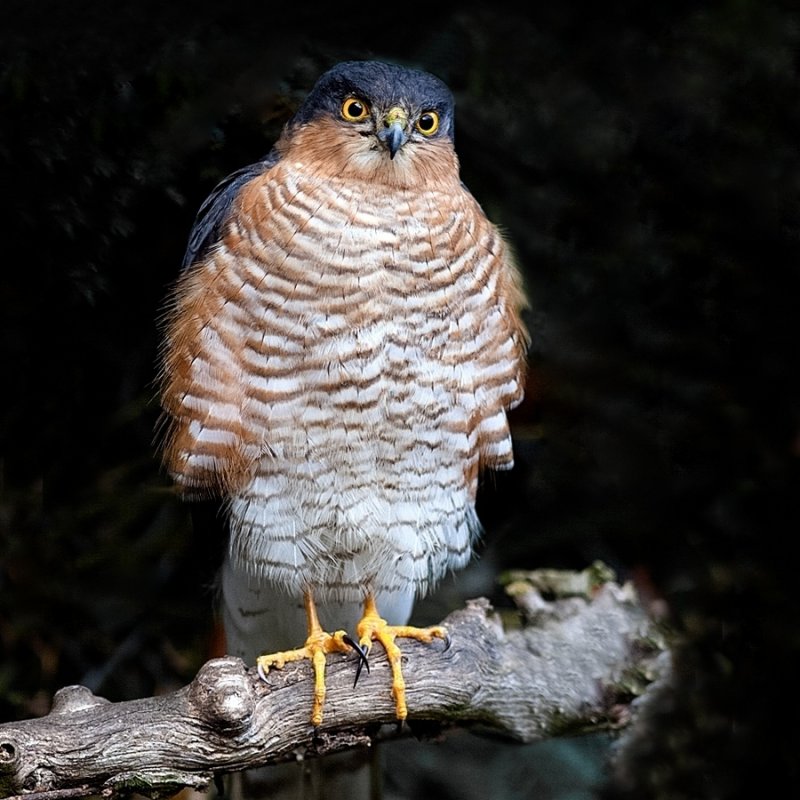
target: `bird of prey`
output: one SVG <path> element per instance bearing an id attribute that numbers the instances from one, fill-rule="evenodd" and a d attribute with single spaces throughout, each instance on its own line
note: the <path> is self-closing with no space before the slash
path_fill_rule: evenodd
<path id="1" fill-rule="evenodd" d="M 316 677 L 311 723 L 323 721 L 326 654 L 353 651 L 364 662 L 375 640 L 385 648 L 392 671 L 392 689 L 398 720 L 408 715 L 398 638 L 429 642 L 447 635 L 441 627 L 408 627 L 414 597 L 427 593 L 446 572 L 466 566 L 480 527 L 474 506 L 481 471 L 509 469 L 514 459 L 506 412 L 522 400 L 526 333 L 519 314 L 525 302 L 519 274 L 505 240 L 461 181 L 454 143 L 454 99 L 445 84 L 431 74 L 391 64 L 367 61 L 340 63 L 321 76 L 266 158 L 232 174 L 214 190 L 199 211 L 166 318 L 161 380 L 166 426 L 164 464 L 186 498 L 219 497 L 225 508 L 230 540 L 221 573 L 223 617 L 229 652 L 257 662 L 262 673 L 291 661 L 309 659 Z M 291 630 L 299 641 L 301 625 L 307 630 L 304 645 L 285 651 Z"/>

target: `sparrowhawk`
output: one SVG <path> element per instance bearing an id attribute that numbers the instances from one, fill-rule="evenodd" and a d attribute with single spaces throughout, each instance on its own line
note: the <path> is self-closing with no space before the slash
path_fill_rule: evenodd
<path id="1" fill-rule="evenodd" d="M 231 538 L 221 575 L 223 615 L 229 652 L 258 661 L 262 672 L 292 660 L 311 659 L 316 679 L 312 723 L 323 720 L 325 654 L 355 649 L 363 661 L 375 640 L 384 645 L 391 665 L 397 718 L 406 718 L 407 710 L 397 637 L 444 638 L 444 629 L 406 626 L 414 598 L 429 591 L 447 571 L 465 567 L 480 527 L 474 506 L 481 471 L 512 467 L 512 446 L 506 412 L 522 399 L 526 334 L 519 314 L 524 301 L 519 274 L 504 239 L 460 180 L 454 144 L 454 99 L 445 84 L 430 74 L 382 62 L 341 62 L 321 76 L 266 158 L 223 180 L 200 209 L 167 315 L 160 393 L 166 417 L 165 464 L 186 497 L 219 496 L 226 511 Z M 305 623 L 308 637 L 303 647 L 259 656 L 263 650 L 288 646 L 280 636 Z"/>

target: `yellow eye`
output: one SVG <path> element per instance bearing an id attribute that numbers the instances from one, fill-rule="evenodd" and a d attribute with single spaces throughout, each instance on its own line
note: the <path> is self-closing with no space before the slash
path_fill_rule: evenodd
<path id="1" fill-rule="evenodd" d="M 416 123 L 417 129 L 426 136 L 431 136 L 438 130 L 440 122 L 438 113 L 433 110 L 422 112 Z"/>
<path id="2" fill-rule="evenodd" d="M 363 101 L 356 97 L 349 97 L 343 103 L 341 109 L 342 118 L 350 122 L 358 122 L 363 120 L 368 116 L 369 112 L 367 104 Z"/>

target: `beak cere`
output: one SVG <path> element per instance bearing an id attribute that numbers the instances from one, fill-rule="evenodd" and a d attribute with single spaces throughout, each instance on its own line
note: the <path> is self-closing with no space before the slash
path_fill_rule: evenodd
<path id="1" fill-rule="evenodd" d="M 392 160 L 408 138 L 407 132 L 408 118 L 407 113 L 400 107 L 395 106 L 389 110 L 383 119 L 383 128 L 378 133 L 378 138 L 385 144 L 389 151 Z"/>

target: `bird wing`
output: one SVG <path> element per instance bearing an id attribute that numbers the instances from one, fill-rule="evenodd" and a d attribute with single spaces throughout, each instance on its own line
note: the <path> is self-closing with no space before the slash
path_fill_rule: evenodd
<path id="1" fill-rule="evenodd" d="M 219 240 L 222 229 L 227 220 L 233 203 L 241 187 L 252 179 L 273 166 L 280 160 L 280 156 L 274 148 L 265 158 L 260 161 L 237 170 L 218 183 L 200 207 L 191 230 L 182 263 L 182 270 L 185 270 L 203 258 L 211 247 Z"/>

